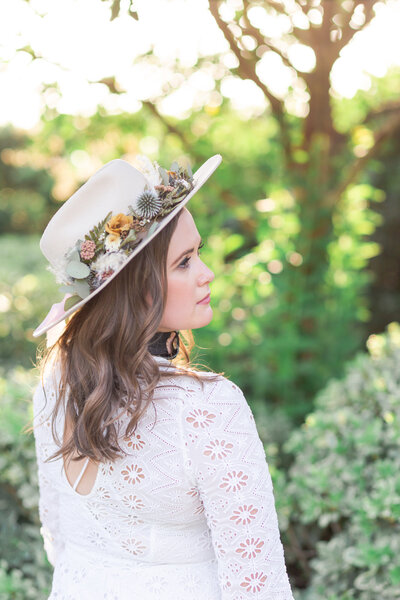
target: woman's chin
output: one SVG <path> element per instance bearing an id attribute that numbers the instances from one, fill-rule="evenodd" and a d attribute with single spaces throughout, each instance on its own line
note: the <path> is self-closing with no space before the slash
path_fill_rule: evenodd
<path id="1" fill-rule="evenodd" d="M 200 318 L 196 319 L 197 323 L 197 324 L 191 327 L 191 329 L 196 329 L 204 327 L 208 325 L 211 321 L 213 317 L 213 311 L 210 305 L 209 304 L 204 312 L 204 315 Z"/>

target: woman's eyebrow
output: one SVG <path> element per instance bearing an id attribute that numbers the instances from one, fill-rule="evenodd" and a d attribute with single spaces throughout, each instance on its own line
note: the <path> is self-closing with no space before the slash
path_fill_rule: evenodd
<path id="1" fill-rule="evenodd" d="M 173 266 L 181 260 L 185 255 L 190 253 L 194 251 L 194 248 L 190 248 L 192 249 L 189 249 L 180 254 L 180 256 L 173 262 L 171 266 Z M 199 246 L 202 242 L 202 238 L 199 238 L 199 242 L 198 244 Z"/>

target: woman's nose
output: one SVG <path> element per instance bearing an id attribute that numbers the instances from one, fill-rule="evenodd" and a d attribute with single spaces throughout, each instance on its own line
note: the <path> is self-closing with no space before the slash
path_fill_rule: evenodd
<path id="1" fill-rule="evenodd" d="M 214 272 L 210 269 L 203 263 L 203 268 L 199 278 L 199 285 L 204 285 L 204 284 L 212 282 L 215 277 Z"/>

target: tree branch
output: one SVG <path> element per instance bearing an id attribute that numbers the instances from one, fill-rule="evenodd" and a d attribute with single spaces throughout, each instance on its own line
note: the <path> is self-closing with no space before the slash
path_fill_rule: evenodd
<path id="1" fill-rule="evenodd" d="M 386 115 L 390 115 L 391 113 L 400 111 L 400 101 L 389 101 L 377 109 L 371 109 L 367 114 L 360 124 L 368 123 L 372 120 L 380 117 Z"/>
<path id="2" fill-rule="evenodd" d="M 285 54 L 276 46 L 272 40 L 261 33 L 259 29 L 258 29 L 252 25 L 248 16 L 249 0 L 244 0 L 243 4 L 244 6 L 243 18 L 246 24 L 246 28 L 243 28 L 243 32 L 254 37 L 260 46 L 265 45 L 269 47 L 273 51 L 279 55 L 286 66 L 294 69 L 293 65 Z"/>
<path id="3" fill-rule="evenodd" d="M 367 162 L 373 158 L 378 152 L 383 143 L 388 139 L 396 134 L 400 129 L 400 111 L 388 119 L 387 119 L 383 126 L 376 132 L 374 137 L 375 141 L 374 144 L 364 156 L 356 159 L 346 172 L 344 177 L 337 188 L 329 195 L 328 203 L 333 206 L 350 184 L 354 182 L 358 175 L 362 170 Z"/>
<path id="4" fill-rule="evenodd" d="M 349 43 L 356 33 L 361 31 L 371 22 L 375 15 L 373 8 L 374 8 L 374 2 L 370 0 L 366 1 L 363 0 L 358 2 L 353 11 L 349 16 L 345 28 L 341 28 L 342 35 L 341 38 L 336 41 L 335 45 L 338 53 L 345 46 Z M 355 8 L 360 5 L 363 5 L 365 13 L 365 22 L 360 28 L 356 29 L 351 28 L 350 25 L 351 19 L 354 13 Z"/>
<path id="5" fill-rule="evenodd" d="M 262 91 L 270 103 L 272 111 L 278 122 L 280 129 L 283 146 L 287 163 L 291 164 L 291 151 L 290 140 L 286 123 L 284 117 L 284 106 L 283 102 L 274 96 L 263 82 L 258 77 L 255 70 L 256 61 L 251 62 L 243 57 L 241 52 L 237 45 L 236 41 L 226 22 L 219 16 L 219 0 L 209 0 L 209 5 L 210 11 L 222 33 L 227 40 L 232 51 L 238 59 L 240 68 L 240 73 L 242 78 L 252 80 Z"/>
<path id="6" fill-rule="evenodd" d="M 184 134 L 180 129 L 176 127 L 158 111 L 155 103 L 148 101 L 142 101 L 143 105 L 152 112 L 163 125 L 168 132 L 178 137 L 186 151 L 190 152 L 190 153 L 197 162 L 202 162 L 203 158 L 195 153 L 193 149 L 193 144 L 191 144 Z"/>
<path id="7" fill-rule="evenodd" d="M 250 62 L 243 57 L 234 37 L 227 24 L 219 15 L 219 0 L 209 0 L 210 11 L 216 22 L 219 28 L 228 42 L 231 49 L 237 58 L 242 72 L 243 78 L 251 79 L 263 92 L 270 103 L 275 116 L 277 116 L 283 112 L 283 103 L 273 95 L 258 77 L 255 71 L 254 65 L 251 65 Z"/>
<path id="8" fill-rule="evenodd" d="M 291 23 L 294 31 L 296 30 L 293 34 L 300 42 L 306 45 L 310 45 L 310 42 L 312 38 L 310 35 L 310 29 L 306 30 L 299 27 L 293 24 L 293 21 L 287 11 L 287 10 L 280 0 L 265 0 L 266 4 L 280 14 L 284 15 L 290 18 Z M 297 8 L 308 18 L 305 12 L 303 7 L 296 2 Z"/>
<path id="9" fill-rule="evenodd" d="M 152 113 L 163 125 L 169 133 L 177 136 L 180 140 L 185 150 L 194 160 L 200 164 L 204 162 L 205 158 L 204 156 L 195 152 L 193 143 L 189 141 L 181 130 L 173 125 L 168 119 L 159 112 L 155 104 L 149 101 L 142 101 L 143 105 L 147 107 Z M 217 191 L 217 193 L 226 205 L 231 208 L 237 208 L 242 205 L 242 201 L 232 194 L 231 190 L 221 187 L 214 179 L 212 184 Z M 249 236 L 253 236 L 256 225 L 252 219 L 246 218 L 241 220 L 241 224 L 244 230 Z"/>

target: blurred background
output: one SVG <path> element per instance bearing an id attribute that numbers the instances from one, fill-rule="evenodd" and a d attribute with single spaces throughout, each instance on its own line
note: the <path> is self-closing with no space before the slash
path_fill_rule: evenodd
<path id="1" fill-rule="evenodd" d="M 297 600 L 399 599 L 400 582 L 400 329 L 400 58 L 400 2 L 393 0 L 104 0 L 4 0 L 0 5 L 0 389 L 0 600 L 46 599 L 52 574 L 39 535 L 36 468 L 32 436 L 22 432 L 31 417 L 31 396 L 38 376 L 34 366 L 38 343 L 31 333 L 61 296 L 38 247 L 40 235 L 53 213 L 102 164 L 117 157 L 132 161 L 137 154 L 145 154 L 167 168 L 173 160 L 189 161 L 195 171 L 211 154 L 222 153 L 223 164 L 191 202 L 191 210 L 205 242 L 203 258 L 216 274 L 212 287 L 213 320 L 207 328 L 195 331 L 198 361 L 227 375 L 242 388 L 254 412 L 271 471 L 288 571 Z"/>

